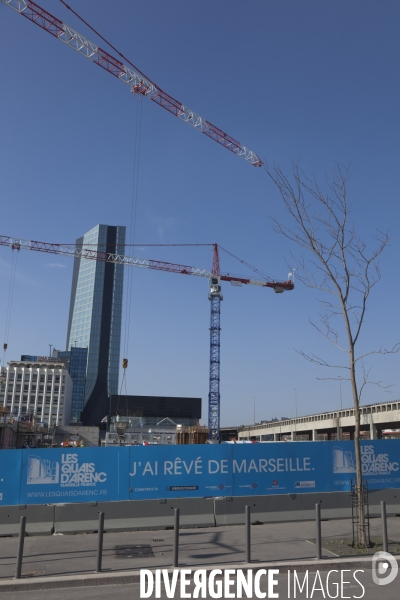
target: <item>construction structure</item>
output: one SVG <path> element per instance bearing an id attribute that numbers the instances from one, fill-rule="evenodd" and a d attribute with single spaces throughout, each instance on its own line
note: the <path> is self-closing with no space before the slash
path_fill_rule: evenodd
<path id="1" fill-rule="evenodd" d="M 155 425 L 147 426 L 135 419 L 131 419 L 124 421 L 114 419 L 110 426 L 109 430 L 101 441 L 101 445 L 107 446 L 146 445 L 174 445 L 176 442 L 176 437 L 179 426 L 171 419 L 165 418 Z"/>
<path id="2" fill-rule="evenodd" d="M 189 444 L 203 444 L 207 443 L 209 434 L 209 428 L 205 426 L 201 426 L 198 422 L 195 426 L 177 426 L 176 433 L 176 444 L 186 445 Z"/>

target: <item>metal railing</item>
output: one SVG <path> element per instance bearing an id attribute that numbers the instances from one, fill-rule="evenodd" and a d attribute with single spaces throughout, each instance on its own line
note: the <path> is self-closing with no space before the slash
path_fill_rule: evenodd
<path id="1" fill-rule="evenodd" d="M 252 562 L 251 557 L 251 508 L 246 504 L 244 514 L 244 557 L 243 562 L 248 565 Z M 26 516 L 20 517 L 20 523 L 15 573 L 15 579 L 20 579 L 22 575 L 22 571 L 24 547 L 24 540 L 26 533 Z M 174 514 L 172 564 L 172 568 L 179 568 L 180 509 L 175 507 Z M 97 573 L 102 573 L 103 543 L 105 516 L 105 512 L 99 512 L 96 563 L 94 571 Z M 321 511 L 321 507 L 320 503 L 315 503 L 315 517 L 316 535 L 315 546 L 316 550 L 315 555 L 315 559 L 319 561 L 324 560 L 322 544 Z M 388 541 L 387 524 L 386 505 L 385 501 L 381 501 L 382 548 L 384 552 L 388 552 Z"/>

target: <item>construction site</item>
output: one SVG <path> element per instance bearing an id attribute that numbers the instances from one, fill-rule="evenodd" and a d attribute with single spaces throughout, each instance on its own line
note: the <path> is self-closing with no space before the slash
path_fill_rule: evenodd
<path id="1" fill-rule="evenodd" d="M 1 111 L 0 350 L 0 540 L 0 596 L 37 598 L 128 597 L 335 597 L 396 598 L 399 556 L 400 424 L 397 323 L 397 264 L 398 132 L 395 125 L 400 95 L 396 67 L 400 7 L 395 2 L 235 1 L 27 0 L 0 0 Z"/>
<path id="2" fill-rule="evenodd" d="M 161 114 L 160 119 L 168 113 L 208 138 L 207 143 L 217 142 L 223 160 L 229 149 L 232 161 L 238 158 L 254 173 L 263 171 L 267 167 L 259 154 L 165 91 L 131 61 L 118 45 L 95 25 L 96 13 L 87 18 L 61 0 L 59 7 L 78 25 L 76 29 L 38 3 L 27 0 L 1 0 L 2 5 L 13 10 L 9 12 L 13 27 L 20 28 L 34 54 L 36 39 L 42 53 L 72 75 L 82 68 L 87 75 L 87 93 L 95 94 L 92 79 L 96 76 L 112 98 L 118 89 L 129 91 L 136 113 L 130 155 L 132 180 L 125 201 L 126 207 L 117 215 L 122 225 L 106 225 L 95 215 L 90 225 L 82 225 L 86 232 L 73 243 L 62 243 L 61 227 L 50 235 L 59 239 L 54 242 L 37 240 L 38 235 L 32 230 L 32 237 L 21 237 L 4 232 L 0 234 L 0 246 L 11 251 L 7 309 L 5 313 L 5 326 L 0 394 L 1 420 L 21 434 L 18 443 L 11 433 L 3 436 L 3 447 L 17 447 L 33 444 L 34 434 L 21 441 L 24 428 L 33 431 L 47 428 L 49 432 L 61 427 L 99 427 L 99 443 L 104 445 L 159 443 L 217 443 L 221 441 L 221 330 L 221 307 L 225 283 L 237 288 L 269 288 L 278 295 L 294 289 L 295 268 L 286 276 L 276 278 L 237 255 L 237 249 L 228 250 L 219 243 L 197 243 L 192 237 L 187 243 L 169 238 L 167 243 L 139 244 L 136 234 L 139 199 L 139 171 L 148 159 L 141 148 L 145 105 Z M 188 422 L 179 414 L 162 410 L 152 415 L 153 421 L 144 422 L 144 411 L 129 411 L 121 400 L 117 406 L 112 406 L 112 397 L 126 398 L 136 390 L 133 375 L 141 345 L 146 343 L 144 336 L 132 342 L 130 324 L 136 316 L 137 305 L 131 300 L 135 287 L 132 271 L 160 272 L 160 279 L 151 284 L 161 298 L 166 285 L 161 278 L 162 273 L 186 275 L 192 280 L 207 280 L 208 288 L 204 295 L 209 300 L 207 371 L 202 366 L 201 379 L 207 383 L 206 412 Z M 50 345 L 50 352 L 26 355 L 9 356 L 16 285 L 19 255 L 26 255 L 48 257 L 52 260 L 74 259 L 68 319 L 63 319 L 67 337 L 65 345 Z M 248 318 L 256 304 L 250 291 L 244 311 L 230 322 L 228 336 L 243 317 Z M 195 267 L 191 260 L 195 249 L 207 248 L 209 265 Z M 169 261 L 171 248 L 182 248 L 189 258 L 186 264 Z M 283 310 L 274 303 L 271 324 L 284 323 Z M 254 353 L 240 379 L 253 386 L 254 374 L 249 376 Z M 163 259 L 143 258 L 142 253 L 154 247 Z M 258 323 L 253 322 L 252 353 L 259 340 Z M 179 388 L 181 368 L 179 362 L 186 351 L 177 355 L 175 377 Z M 221 235 L 225 233 L 220 213 L 214 220 L 208 211 L 208 222 L 218 222 Z M 232 265 L 238 262 L 248 271 L 247 275 L 234 274 Z M 50 72 L 47 85 L 52 89 L 58 85 Z M 229 263 L 229 273 L 221 268 L 222 255 Z M 48 267 L 62 270 L 67 265 L 51 262 Z M 92 200 L 92 214 L 100 213 L 100 206 Z M 190 401 L 190 393 L 180 390 L 180 398 Z M 164 397 L 171 407 L 177 394 Z M 279 332 L 276 337 L 280 342 L 290 335 Z M 158 364 L 153 365 L 154 380 L 158 379 Z M 269 254 L 268 269 L 277 261 Z M 285 349 L 282 343 L 280 362 L 284 363 Z M 227 375 L 224 380 L 232 386 L 234 377 Z M 264 388 L 269 386 L 269 378 L 262 375 Z M 248 414 L 253 413 L 249 396 L 243 404 L 249 403 Z M 193 311 L 192 321 L 198 321 L 198 311 Z M 175 315 L 180 326 L 180 312 L 177 308 Z M 198 136 L 199 154 L 204 149 Z M 197 344 L 197 338 L 191 338 L 192 347 Z M 195 370 L 199 360 L 192 360 Z M 121 100 L 115 96 L 115 107 Z M 124 422 L 125 430 L 122 437 L 121 428 Z M 112 146 L 106 146 L 110 156 Z M 126 85 L 117 87 L 117 81 Z M 254 420 L 256 424 L 254 395 Z M 56 443 L 71 443 L 65 440 Z"/>

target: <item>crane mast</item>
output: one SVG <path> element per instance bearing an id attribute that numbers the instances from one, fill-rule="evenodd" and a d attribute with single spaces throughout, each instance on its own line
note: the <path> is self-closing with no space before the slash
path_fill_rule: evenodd
<path id="1" fill-rule="evenodd" d="M 139 94 L 147 97 L 183 121 L 220 144 L 238 156 L 255 166 L 259 167 L 264 164 L 257 155 L 238 141 L 165 92 L 142 74 L 135 71 L 73 29 L 31 0 L 0 0 L 5 4 L 82 55 L 130 86 L 132 93 Z"/>
<path id="2" fill-rule="evenodd" d="M 22 249 L 34 251 L 99 261 L 177 273 L 208 278 L 210 290 L 208 296 L 210 303 L 210 355 L 209 378 L 208 413 L 209 443 L 219 443 L 220 437 L 220 304 L 223 299 L 221 281 L 229 281 L 236 285 L 254 285 L 273 288 L 276 293 L 294 289 L 294 284 L 290 280 L 282 282 L 259 280 L 253 280 L 243 277 L 221 274 L 219 261 L 218 244 L 213 244 L 213 259 L 211 272 L 206 269 L 197 268 L 168 262 L 143 259 L 94 250 L 83 246 L 66 245 L 15 238 L 8 236 L 0 235 L 0 246 L 6 246 L 18 251 Z"/>
<path id="3" fill-rule="evenodd" d="M 209 280 L 210 291 L 208 297 L 210 303 L 210 357 L 209 380 L 209 391 L 208 406 L 209 410 L 208 419 L 209 432 L 208 437 L 210 443 L 217 443 L 220 438 L 220 329 L 220 303 L 223 299 L 220 282 L 220 271 L 218 247 L 215 243 L 214 248 L 212 271 L 212 275 Z"/>

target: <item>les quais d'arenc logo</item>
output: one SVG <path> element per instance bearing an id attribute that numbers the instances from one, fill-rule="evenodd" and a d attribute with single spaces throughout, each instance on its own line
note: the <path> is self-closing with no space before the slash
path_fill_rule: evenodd
<path id="1" fill-rule="evenodd" d="M 388 453 L 375 453 L 373 445 L 363 445 L 361 448 L 361 453 L 362 469 L 363 475 L 388 475 L 399 470 L 399 463 L 394 461 L 390 461 Z M 356 473 L 355 454 L 350 450 L 344 450 L 336 446 L 333 451 L 333 470 L 335 474 Z"/>
<path id="2" fill-rule="evenodd" d="M 77 453 L 63 453 L 61 456 L 61 462 L 39 457 L 35 455 L 29 455 L 28 459 L 27 480 L 27 484 L 59 484 L 63 487 L 83 487 L 94 486 L 98 483 L 104 483 L 107 479 L 106 472 L 96 472 L 95 462 L 85 462 L 79 463 Z"/>

